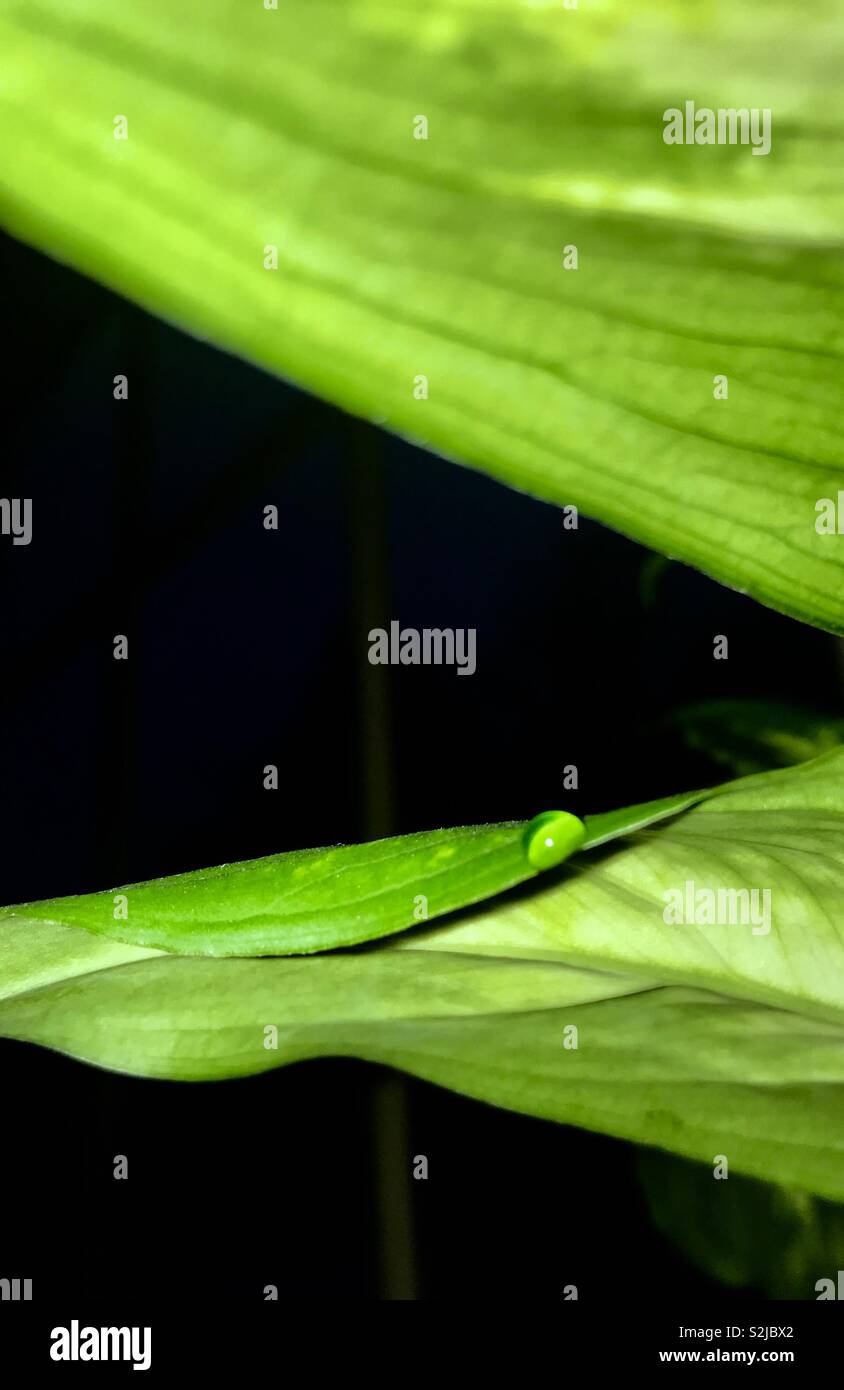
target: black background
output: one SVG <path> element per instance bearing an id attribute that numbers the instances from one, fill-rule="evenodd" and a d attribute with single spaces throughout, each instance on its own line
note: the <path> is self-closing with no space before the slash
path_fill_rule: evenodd
<path id="1" fill-rule="evenodd" d="M 563 529 L 561 512 L 388 436 L 176 331 L 8 239 L 0 243 L 7 308 L 2 496 L 33 498 L 34 542 L 25 548 L 0 537 L 2 903 L 91 890 L 263 853 L 446 825 L 522 817 L 559 804 L 582 815 L 723 777 L 659 724 L 672 708 L 710 696 L 755 695 L 837 705 L 834 640 L 772 613 L 583 519 L 577 532 Z M 652 1229 L 636 1179 L 634 1149 L 621 1142 L 509 1114 L 355 1062 L 311 1061 L 246 1081 L 184 1086 L 111 1075 L 41 1050 L 3 1040 L 2 1275 L 36 1278 L 41 1293 L 201 1295 L 258 1301 L 270 1282 L 284 1299 L 555 1297 L 575 1282 L 583 1299 L 622 1278 L 630 1298 L 668 1288 L 675 1299 L 719 1292 Z M 395 618 L 410 626 L 476 627 L 479 665 L 471 680 L 448 668 L 370 668 L 366 632 Z M 410 1181 L 411 1157 L 428 1155 L 429 1181 Z M 713 635 L 729 635 L 730 660 L 712 660 Z M 112 660 L 114 634 L 129 636 L 130 661 Z M 113 401 L 113 376 L 129 375 L 129 402 Z M 579 792 L 563 792 L 564 765 L 578 765 Z M 279 765 L 280 790 L 263 790 L 263 766 Z M 114 1155 L 128 1155 L 129 1181 L 113 1180 Z M 279 507 L 279 531 L 262 528 L 263 506 Z"/>

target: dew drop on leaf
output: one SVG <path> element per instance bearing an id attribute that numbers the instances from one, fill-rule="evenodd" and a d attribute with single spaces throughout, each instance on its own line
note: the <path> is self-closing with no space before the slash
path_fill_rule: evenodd
<path id="1" fill-rule="evenodd" d="M 527 859 L 532 867 L 538 870 L 551 868 L 559 864 L 582 846 L 586 837 L 586 827 L 578 817 L 564 811 L 549 811 L 540 814 L 530 821 L 526 828 L 523 841 Z"/>

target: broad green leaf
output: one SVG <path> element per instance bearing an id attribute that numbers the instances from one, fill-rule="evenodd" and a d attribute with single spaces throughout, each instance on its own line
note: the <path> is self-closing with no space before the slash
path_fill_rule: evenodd
<path id="1" fill-rule="evenodd" d="M 843 94 L 836 56 L 844 41 L 843 0 L 779 1 L 591 0 L 570 11 L 554 0 L 281 0 L 277 8 L 212 0 L 116 5 L 104 0 L 0 0 L 1 219 L 6 228 L 177 324 L 419 442 L 536 496 L 580 510 L 791 615 L 844 632 L 844 546 L 839 535 L 816 532 L 816 504 L 842 485 Z M 688 101 L 710 107 L 772 110 L 771 153 L 756 156 L 750 145 L 666 146 L 663 113 Z M 714 377 L 728 377 L 728 399 L 714 399 Z M 566 269 L 566 247 L 577 247 L 578 269 Z M 125 117 L 128 139 L 115 139 L 117 117 Z"/>
<path id="2" fill-rule="evenodd" d="M 207 959 L 151 953 L 16 910 L 0 919 L 0 941 L 12 966 L 12 991 L 0 1005 L 0 1034 L 50 1046 L 96 1064 L 143 1075 L 199 1080 L 245 1075 L 312 1056 L 349 1055 L 386 1063 L 491 1103 L 656 1146 L 709 1163 L 723 1152 L 734 1170 L 841 1201 L 844 1195 L 844 951 L 839 924 L 844 891 L 844 812 L 840 809 L 844 751 L 836 750 L 809 764 L 742 780 L 642 829 L 641 808 L 632 808 L 617 841 L 576 856 L 557 873 L 474 910 L 372 946 L 307 958 Z M 771 932 L 754 936 L 751 923 L 668 925 L 663 918 L 665 889 L 689 879 L 706 888 L 772 889 Z M 36 928 L 38 974 L 26 980 L 30 933 Z"/>
<path id="3" fill-rule="evenodd" d="M 837 1281 L 837 1271 L 844 1267 L 844 1206 L 820 1200 L 807 1193 L 730 1173 L 728 1180 L 714 1180 L 712 1166 L 695 1165 L 668 1155 L 645 1150 L 639 1157 L 639 1172 L 653 1220 L 664 1235 L 702 1269 L 727 1285 L 762 1291 L 770 1297 L 784 1299 L 818 1299 L 820 1280 Z"/>
<path id="4" fill-rule="evenodd" d="M 844 1030 L 829 1023 L 693 990 L 665 988 L 550 963 L 428 953 L 373 949 L 308 959 L 208 960 L 168 956 L 97 972 L 10 999 L 0 1005 L 0 1033 L 49 1046 L 119 1071 L 187 1081 L 249 1075 L 283 1064 L 320 1056 L 353 1056 L 387 1064 L 499 1106 L 674 1150 L 702 1160 L 726 1152 L 737 1169 L 838 1198 L 844 1197 Z M 578 1028 L 578 1049 L 566 1048 L 566 1029 Z"/>

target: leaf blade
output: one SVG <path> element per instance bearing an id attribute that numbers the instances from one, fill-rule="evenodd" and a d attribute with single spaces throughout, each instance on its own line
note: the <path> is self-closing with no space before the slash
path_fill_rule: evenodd
<path id="1" fill-rule="evenodd" d="M 539 871 L 528 860 L 525 844 L 529 821 L 510 822 L 426 831 L 355 845 L 299 850 L 202 869 L 91 893 L 0 908 L 0 927 L 7 923 L 0 940 L 10 963 L 12 942 L 25 958 L 36 923 L 77 928 L 128 946 L 175 953 L 226 956 L 305 954 L 353 946 L 407 930 L 420 922 L 450 914 L 533 879 Z M 586 817 L 582 850 L 592 849 L 674 816 L 731 788 L 731 783 Z M 27 968 L 16 958 L 13 963 L 19 975 Z M 36 957 L 40 945 L 32 938 Z"/>
<path id="2" fill-rule="evenodd" d="M 351 946 L 409 927 L 418 920 L 423 901 L 425 914 L 433 919 L 535 876 L 523 850 L 524 822 L 513 822 L 424 832 L 356 845 L 295 851 L 195 871 L 100 892 L 0 909 L 0 927 L 39 922 L 72 927 L 133 946 L 179 953 L 222 956 L 243 955 L 300 954 Z"/>
<path id="3" fill-rule="evenodd" d="M 163 0 L 130 13 L 97 0 L 51 0 L 25 7 L 7 1 L 0 11 L 4 47 L 15 62 L 15 78 L 0 93 L 10 155 L 0 188 L 0 214 L 7 227 L 152 309 L 360 414 L 546 500 L 580 510 L 797 618 L 844 632 L 844 555 L 836 537 L 815 532 L 815 503 L 840 487 L 844 291 L 840 260 L 844 188 L 829 151 L 841 144 L 844 110 L 827 55 L 842 33 L 842 6 L 830 2 L 809 19 L 753 3 L 734 13 L 710 1 L 690 20 L 687 7 L 647 3 L 634 15 L 618 0 L 587 18 L 508 0 L 492 9 L 443 0 L 426 15 L 386 0 L 291 0 L 278 10 L 232 14 L 225 0 L 190 0 L 162 24 Z M 774 106 L 776 149 L 760 160 L 744 146 L 679 151 L 662 143 L 662 112 L 687 96 L 682 75 L 717 104 Z M 430 139 L 413 141 L 409 90 L 429 109 Z M 125 149 L 111 139 L 110 116 L 130 108 L 133 122 Z M 562 244 L 578 244 L 583 257 L 576 273 L 561 270 Z M 732 382 L 728 402 L 711 397 L 716 373 Z M 279 246 L 279 270 L 263 270 L 263 246 Z M 774 26 L 780 43 L 757 44 L 760 22 Z M 432 383 L 424 403 L 412 395 L 419 372 Z"/>
<path id="4" fill-rule="evenodd" d="M 839 1199 L 844 1195 L 844 1130 L 840 1121 L 844 1082 L 844 1031 L 831 1024 L 692 990 L 647 987 L 641 982 L 554 965 L 428 960 L 422 954 L 375 951 L 310 959 L 222 960 L 170 957 L 124 965 L 0 1003 L 0 1033 L 43 1044 L 113 1069 L 180 1081 L 254 1075 L 275 1066 L 322 1056 L 351 1056 L 396 1067 L 492 1104 L 667 1149 L 704 1161 L 725 1150 L 736 1169 Z M 563 1047 L 564 1028 L 577 1026 L 581 1045 L 570 1052 Z M 277 1050 L 265 1047 L 266 1026 L 278 1026 Z M 522 977 L 516 1009 L 512 1007 L 514 973 Z"/>
<path id="5" fill-rule="evenodd" d="M 0 1003 L 0 1034 L 40 1043 L 100 1065 L 145 1075 L 197 1080 L 244 1075 L 316 1056 L 349 1055 L 395 1066 L 488 1102 L 671 1150 L 700 1161 L 724 1151 L 738 1171 L 840 1200 L 844 1192 L 844 940 L 839 926 L 844 884 L 844 835 L 840 792 L 844 755 L 840 749 L 791 769 L 755 775 L 705 794 L 672 818 L 664 818 L 665 803 L 651 803 L 652 823 L 643 831 L 642 807 L 613 818 L 616 845 L 578 856 L 542 887 L 405 935 L 334 954 L 259 959 L 158 955 L 128 945 L 126 961 L 97 953 L 115 951 L 115 942 L 16 909 L 0 916 L 0 952 L 15 965 L 12 994 Z M 770 937 L 753 937 L 748 923 L 665 925 L 660 911 L 667 865 L 720 882 L 779 872 L 785 887 Z M 576 1049 L 564 1045 L 571 1025 L 580 1031 Z M 265 1044 L 267 1025 L 278 1028 L 277 1047 Z M 590 835 L 596 844 L 607 824 L 598 817 Z M 739 825 L 746 859 L 736 858 Z"/>

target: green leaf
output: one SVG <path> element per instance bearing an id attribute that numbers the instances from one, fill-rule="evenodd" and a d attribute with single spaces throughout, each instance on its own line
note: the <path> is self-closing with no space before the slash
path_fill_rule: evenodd
<path id="1" fill-rule="evenodd" d="M 32 940 L 31 929 L 35 923 L 69 925 L 126 944 L 181 954 L 231 956 L 304 954 L 354 945 L 396 933 L 498 894 L 537 876 L 526 851 L 527 837 L 535 822 L 516 822 L 436 830 L 357 845 L 294 851 L 114 888 L 106 891 L 0 908 L 0 928 L 7 922 L 6 951 L 15 943 L 17 976 L 25 978 Z M 676 814 L 705 797 L 722 794 L 724 787 L 670 797 L 587 818 L 582 848 L 589 849 Z"/>
<path id="2" fill-rule="evenodd" d="M 212 0 L 115 5 L 109 0 L 2 0 L 0 110 L 4 148 L 0 216 L 8 229 L 165 317 L 404 435 L 538 497 L 580 510 L 791 615 L 844 632 L 844 547 L 839 536 L 816 533 L 816 501 L 836 498 L 842 479 L 843 96 L 834 54 L 844 41 L 842 0 L 795 4 L 604 0 L 572 10 L 535 0 L 283 0 L 276 10 Z M 772 109 L 772 152 L 759 158 L 749 145 L 667 146 L 663 113 L 689 99 L 700 106 Z M 713 379 L 729 378 L 729 399 L 714 399 Z M 127 118 L 128 140 L 113 138 L 116 116 Z M 566 246 L 578 247 L 578 269 L 563 266 Z M 263 268 L 268 246 L 278 247 L 278 269 Z M 418 115 L 428 119 L 428 139 L 413 138 Z M 428 380 L 427 400 L 413 394 L 420 375 Z"/>
<path id="3" fill-rule="evenodd" d="M 684 708 L 673 715 L 667 723 L 678 728 L 688 746 L 704 753 L 714 761 L 726 767 L 735 775 L 745 775 L 812 759 L 844 742 L 844 719 L 805 710 L 785 702 L 745 699 L 741 700 L 715 700 Z"/>
<path id="4" fill-rule="evenodd" d="M 426 917 L 433 919 L 502 892 L 537 875 L 524 849 L 528 822 L 516 822 L 436 830 L 357 845 L 294 851 L 114 888 L 107 891 L 0 908 L 0 922 L 19 929 L 4 939 L 18 941 L 23 957 L 16 969 L 25 972 L 32 923 L 45 923 L 77 927 L 119 942 L 183 954 L 235 955 L 304 954 L 358 944 L 407 929 Z M 721 788 L 678 795 L 588 818 L 583 848 L 591 848 L 683 810 L 700 798 L 721 793 Z"/>
<path id="5" fill-rule="evenodd" d="M 838 1270 L 844 1267 L 844 1206 L 820 1200 L 810 1194 L 733 1174 L 726 1180 L 714 1181 L 712 1169 L 667 1155 L 644 1150 L 639 1159 L 639 1170 L 653 1221 L 666 1237 L 702 1269 L 727 1285 L 756 1290 L 776 1299 L 818 1299 L 818 1282 L 826 1278 L 836 1283 Z"/>
<path id="6" fill-rule="evenodd" d="M 46 1045 L 119 1071 L 178 1080 L 202 1080 L 255 1074 L 274 1066 L 321 1056 L 353 1056 L 387 1064 L 493 1104 L 703 1158 L 726 1152 L 735 1168 L 838 1198 L 844 1197 L 844 1029 L 817 1020 L 693 990 L 648 987 L 642 982 L 536 961 L 500 961 L 490 957 L 374 950 L 308 959 L 212 960 L 168 956 L 97 972 L 0 1003 L 0 1034 Z M 566 1028 L 579 1031 L 579 1048 L 566 1050 Z"/>
<path id="7" fill-rule="evenodd" d="M 0 920 L 0 1000 L 89 974 L 160 954 L 142 947 L 129 945 L 57 924 L 48 920 L 20 916 L 7 910 Z"/>
<path id="8" fill-rule="evenodd" d="M 408 928 L 424 914 L 433 919 L 535 877 L 524 848 L 525 822 L 511 823 L 430 831 L 358 845 L 303 850 L 201 870 L 91 894 L 54 899 L 0 910 L 0 941 L 5 921 L 25 954 L 29 925 L 36 922 L 76 927 L 123 943 L 185 954 L 225 956 L 236 955 L 302 954 L 353 945 Z"/>
<path id="9" fill-rule="evenodd" d="M 280 1064 L 325 1055 L 350 1055 L 394 1066 L 488 1102 L 666 1149 L 708 1163 L 723 1152 L 734 1170 L 833 1199 L 844 1200 L 844 948 L 839 927 L 844 888 L 843 750 L 836 750 L 810 763 L 731 784 L 675 815 L 642 827 L 641 807 L 631 809 L 615 843 L 595 847 L 601 827 L 590 823 L 592 851 L 574 856 L 561 870 L 474 910 L 364 948 L 306 958 L 214 959 L 152 954 L 54 921 L 28 919 L 19 908 L 0 919 L 0 950 L 12 964 L 13 990 L 0 1005 L 0 1035 L 41 1043 L 94 1063 L 136 1074 L 198 1080 L 253 1074 Z M 664 893 L 690 879 L 701 887 L 772 890 L 771 931 L 757 936 L 750 923 L 667 925 Z M 39 975 L 26 980 L 31 932 L 38 945 Z"/>

